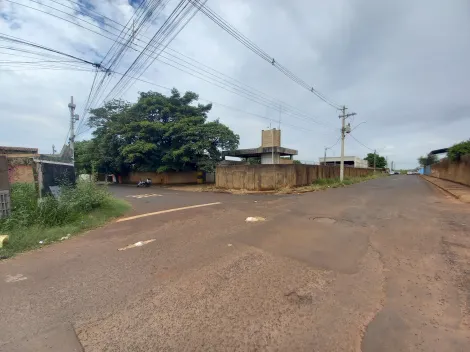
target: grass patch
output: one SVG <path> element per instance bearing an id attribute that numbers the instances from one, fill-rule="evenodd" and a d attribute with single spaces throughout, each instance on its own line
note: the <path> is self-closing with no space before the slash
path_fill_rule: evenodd
<path id="1" fill-rule="evenodd" d="M 9 234 L 9 242 L 0 249 L 0 259 L 8 258 L 17 253 L 41 247 L 47 244 L 59 241 L 64 237 L 68 235 L 72 236 L 87 230 L 101 226 L 109 220 L 120 216 L 130 209 L 130 205 L 124 201 L 113 198 L 106 188 L 83 182 L 78 184 L 74 187 L 64 187 L 60 197 L 56 199 L 50 196 L 39 200 L 34 185 L 26 184 L 14 184 L 12 188 L 12 216 L 7 219 L 0 221 L 0 234 Z"/>
<path id="2" fill-rule="evenodd" d="M 336 188 L 343 187 L 357 183 L 363 182 L 369 180 L 380 178 L 386 176 L 386 174 L 379 173 L 361 177 L 348 177 L 344 178 L 342 183 L 339 178 L 327 179 L 318 179 L 308 186 L 298 187 L 296 188 L 282 189 L 277 193 L 300 193 L 316 191 L 324 190 L 330 188 Z"/>
<path id="3" fill-rule="evenodd" d="M 365 181 L 383 177 L 383 174 L 373 174 L 368 176 L 360 177 L 345 177 L 341 183 L 340 178 L 328 179 L 319 179 L 313 182 L 312 186 L 316 186 L 322 189 L 327 188 L 335 188 L 342 187 Z"/>

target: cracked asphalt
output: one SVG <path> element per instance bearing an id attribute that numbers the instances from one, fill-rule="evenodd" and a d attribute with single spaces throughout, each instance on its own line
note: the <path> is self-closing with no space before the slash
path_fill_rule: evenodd
<path id="1" fill-rule="evenodd" d="M 131 215 L 199 204 L 221 202 L 216 205 L 167 213 L 109 225 L 70 240 L 0 262 L 0 351 L 232 351 L 468 351 L 470 340 L 470 207 L 452 198 L 417 176 L 397 175 L 374 180 L 344 188 L 300 195 L 280 196 L 235 196 L 224 194 L 178 192 L 160 188 L 140 189 L 121 187 L 112 189 L 116 194 L 131 201 L 134 207 Z M 156 241 L 121 251 L 116 250 L 136 242 L 151 240 Z M 248 223 L 244 221 L 249 215 L 267 218 L 264 222 Z M 138 199 L 131 195 L 161 193 Z"/>

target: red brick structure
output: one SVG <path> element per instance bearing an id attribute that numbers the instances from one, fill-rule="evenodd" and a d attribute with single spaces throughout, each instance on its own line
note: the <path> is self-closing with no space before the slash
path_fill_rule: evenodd
<path id="1" fill-rule="evenodd" d="M 26 183 L 31 183 L 35 182 L 33 169 L 34 165 L 33 158 L 38 156 L 38 148 L 11 147 L 5 146 L 0 146 L 0 155 L 6 156 L 8 163 L 8 175 L 10 183 L 15 183 L 19 182 Z"/>

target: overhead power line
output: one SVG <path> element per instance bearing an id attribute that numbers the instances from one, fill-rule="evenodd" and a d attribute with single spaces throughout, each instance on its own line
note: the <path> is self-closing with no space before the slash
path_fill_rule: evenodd
<path id="1" fill-rule="evenodd" d="M 72 58 L 78 61 L 89 64 L 98 68 L 101 68 L 101 65 L 99 63 L 95 63 L 63 52 L 50 48 L 37 44 L 27 41 L 8 35 L 0 33 L 0 40 L 2 40 L 17 44 L 25 45 L 28 46 L 51 52 L 67 57 Z"/>
<path id="2" fill-rule="evenodd" d="M 165 52 L 166 56 L 162 54 L 158 61 L 212 84 L 220 88 L 244 98 L 272 109 L 301 120 L 320 124 L 324 123 L 314 119 L 308 114 L 289 104 L 272 97 L 231 77 L 226 75 L 175 50 L 170 48 L 165 48 Z M 77 133 L 80 133 L 81 129 L 85 124 L 85 118 L 82 118 L 77 128 Z M 190 67 L 171 60 L 176 59 L 188 64 Z M 115 40 L 92 30 L 91 31 L 110 40 Z M 87 22 L 101 30 L 102 28 L 90 22 Z M 89 109 L 85 107 L 82 117 L 85 117 L 85 112 Z M 106 16 L 94 11 L 101 18 Z M 297 126 L 282 122 L 287 126 Z M 107 72 L 118 73 L 109 69 Z M 136 36 L 137 41 L 144 42 Z M 267 118 L 271 121 L 278 121 L 274 119 Z M 77 4 L 79 4 L 71 0 L 67 1 Z M 187 58 L 188 60 L 182 59 L 181 56 Z M 148 83 L 153 83 L 143 80 L 139 80 Z M 88 103 L 84 106 L 90 105 L 87 98 Z M 89 28 L 83 27 L 82 28 L 89 30 Z M 118 28 L 113 27 L 114 29 L 119 30 Z M 133 44 L 135 47 L 139 44 Z M 89 94 L 90 101 L 92 98 Z M 171 53 L 167 52 L 168 49 Z"/>
<path id="3" fill-rule="evenodd" d="M 282 65 L 277 62 L 274 57 L 271 56 L 264 51 L 230 24 L 206 5 L 200 2 L 200 0 L 188 0 L 211 20 L 229 34 L 246 47 L 276 68 L 289 78 L 301 86 L 314 94 L 320 99 L 329 105 L 336 109 L 341 109 L 340 105 L 334 103 L 313 87 Z"/>
<path id="4" fill-rule="evenodd" d="M 240 112 L 273 122 L 277 122 L 276 119 L 264 116 L 254 113 L 235 107 L 215 101 L 214 100 L 201 97 L 199 97 L 199 100 L 205 101 L 214 105 L 223 107 L 231 110 Z M 160 85 L 140 78 L 136 80 L 170 91 L 173 89 L 172 88 Z M 303 127 L 287 123 L 282 123 L 285 125 L 304 132 L 308 132 L 310 133 L 315 131 Z M 79 131 L 77 132 L 77 136 L 81 135 L 89 131 L 92 128 L 90 127 L 85 130 Z M 116 74 L 122 75 L 122 73 L 116 72 L 112 72 Z"/>
<path id="5" fill-rule="evenodd" d="M 338 143 L 341 139 L 341 135 L 334 144 L 329 147 L 324 148 L 327 149 L 331 149 L 338 144 Z"/>
<path id="6" fill-rule="evenodd" d="M 105 99 L 109 98 L 122 93 L 129 87 L 133 79 L 127 75 L 130 74 L 139 77 L 144 73 L 153 62 L 161 53 L 166 46 L 174 39 L 193 17 L 196 11 L 190 6 L 188 0 L 180 0 L 178 4 L 149 42 L 130 66 L 112 90 L 110 91 Z"/>
<path id="7" fill-rule="evenodd" d="M 250 94 L 261 94 L 276 103 L 283 104 L 282 110 L 284 111 L 290 109 L 308 118 L 312 118 L 312 116 L 287 103 L 272 97 L 262 92 L 257 89 L 245 84 L 240 81 L 221 72 L 216 70 L 211 67 L 200 62 L 191 57 L 169 47 L 166 47 L 163 51 L 165 54 L 171 57 L 171 59 L 162 55 L 161 56 L 169 60 L 176 59 L 188 64 L 199 70 L 202 69 L 198 65 L 203 67 L 204 72 L 216 78 L 227 82 L 227 80 L 234 81 L 229 83 L 239 88 L 245 89 L 247 91 L 251 91 Z M 98 18 L 106 20 L 115 24 L 116 26 L 111 25 L 104 20 L 104 25 L 117 31 L 123 31 L 115 26 L 126 28 L 126 27 L 103 14 L 91 9 L 83 9 L 77 1 L 71 0 L 65 0 L 78 6 L 78 8 L 71 7 L 60 3 L 55 0 L 49 0 L 51 1 L 80 14 L 91 17 L 90 14 L 95 14 Z M 136 35 L 134 35 L 134 39 L 139 42 L 146 43 L 145 41 L 141 39 Z M 90 24 L 102 30 L 103 28 L 82 19 L 78 19 Z M 67 14 L 66 12 L 53 8 L 53 9 L 61 12 Z M 142 35 L 143 38 L 150 39 L 152 38 Z M 105 30 L 107 32 L 114 35 L 112 32 Z M 134 44 L 134 46 L 139 46 L 138 44 Z M 192 62 L 188 62 L 186 59 L 190 60 Z M 181 70 L 183 72 L 187 72 L 182 70 Z"/>
<path id="8" fill-rule="evenodd" d="M 167 47 L 157 60 L 180 71 L 247 99 L 268 107 L 276 111 L 304 120 L 310 120 L 315 123 L 322 125 L 327 125 L 308 114 L 289 104 L 278 99 L 272 97 L 260 91 L 218 71 L 198 61 L 171 48 Z M 115 42 L 117 40 L 81 25 L 80 27 L 85 29 Z M 103 81 L 108 76 L 104 75 L 101 81 L 97 84 L 98 88 L 96 90 L 106 91 L 107 83 L 103 85 Z M 115 37 L 115 34 L 89 21 L 84 21 L 97 28 L 110 34 Z M 93 106 L 95 102 L 100 101 L 99 94 L 95 93 L 91 99 L 89 104 Z M 95 11 L 91 11 L 101 18 L 105 18 L 112 22 L 116 22 L 102 14 Z M 132 50 L 137 51 L 134 47 L 144 48 L 143 46 L 133 42 L 130 47 Z M 66 6 L 67 7 L 87 16 L 86 12 Z M 121 32 L 121 29 L 102 23 L 117 31 Z M 138 37 L 133 37 L 138 42 L 147 43 Z M 83 125 L 85 119 L 80 120 L 79 128 Z M 72 3 L 78 5 L 78 3 L 72 0 L 66 0 Z M 85 105 L 83 116 L 89 107 Z M 124 29 L 123 25 L 117 24 Z M 61 19 L 63 17 L 53 16 Z M 80 17 L 75 19 L 82 20 Z M 182 62 L 174 61 L 175 59 Z M 48 14 L 48 12 L 40 11 Z M 58 10 L 63 13 L 68 13 Z M 50 7 L 55 10 L 57 9 Z"/>
<path id="9" fill-rule="evenodd" d="M 359 144 L 367 149 L 372 150 L 370 151 L 374 151 L 375 150 L 367 146 L 358 140 L 351 134 L 348 135 L 352 138 Z"/>

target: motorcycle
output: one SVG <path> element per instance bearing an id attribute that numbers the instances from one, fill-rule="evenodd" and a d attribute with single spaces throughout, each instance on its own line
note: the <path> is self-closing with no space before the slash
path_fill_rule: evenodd
<path id="1" fill-rule="evenodd" d="M 147 181 L 139 181 L 137 185 L 137 187 L 150 187 L 151 183 L 151 181 L 149 180 L 145 180 Z"/>

